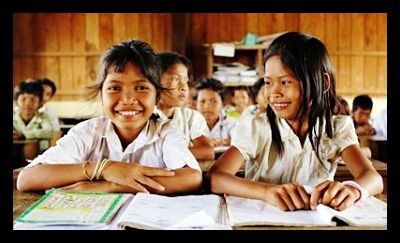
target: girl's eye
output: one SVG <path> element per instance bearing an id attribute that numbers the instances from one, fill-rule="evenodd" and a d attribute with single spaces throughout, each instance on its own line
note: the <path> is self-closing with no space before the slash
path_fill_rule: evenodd
<path id="1" fill-rule="evenodd" d="M 288 80 L 284 80 L 280 83 L 282 83 L 282 85 L 288 85 L 292 82 Z"/>
<path id="2" fill-rule="evenodd" d="M 112 91 L 119 91 L 122 89 L 120 87 L 116 86 L 111 86 L 107 87 L 107 90 Z"/>
<path id="3" fill-rule="evenodd" d="M 135 89 L 135 90 L 140 91 L 145 91 L 149 90 L 149 88 L 145 86 L 137 86 Z"/>
<path id="4" fill-rule="evenodd" d="M 172 82 L 177 82 L 181 79 L 177 76 L 172 76 L 171 79 Z"/>

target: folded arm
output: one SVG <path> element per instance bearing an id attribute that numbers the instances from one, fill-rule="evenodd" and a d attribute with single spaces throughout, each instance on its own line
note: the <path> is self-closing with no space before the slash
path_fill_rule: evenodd
<path id="1" fill-rule="evenodd" d="M 209 160 L 214 159 L 215 155 L 214 149 L 211 143 L 207 137 L 202 135 L 203 136 L 198 137 L 191 142 L 193 143 L 189 148 L 189 149 L 196 159 L 200 159 Z"/>

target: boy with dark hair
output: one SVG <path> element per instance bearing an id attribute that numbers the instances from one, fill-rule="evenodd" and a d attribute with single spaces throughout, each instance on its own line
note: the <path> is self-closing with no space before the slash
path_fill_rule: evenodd
<path id="1" fill-rule="evenodd" d="M 375 130 L 372 126 L 370 122 L 371 113 L 373 105 L 372 99 L 367 95 L 365 93 L 364 95 L 360 95 L 354 98 L 352 106 L 352 116 L 357 135 L 361 136 L 364 135 L 371 135 L 375 134 Z"/>
<path id="2" fill-rule="evenodd" d="M 24 81 L 19 84 L 15 95 L 18 108 L 14 110 L 13 117 L 13 140 L 26 139 L 40 139 L 40 152 L 42 152 L 49 147 L 48 139 L 51 139 L 53 131 L 50 119 L 46 113 L 38 111 L 43 97 L 43 89 L 41 84 L 36 81 L 32 81 L 28 82 Z"/>
<path id="3" fill-rule="evenodd" d="M 236 123 L 235 121 L 228 117 L 223 108 L 224 106 L 223 100 L 224 102 L 225 89 L 222 83 L 216 79 L 211 78 L 207 79 L 203 79 L 198 82 L 195 87 L 197 91 L 196 100 L 197 110 L 202 114 L 206 121 L 208 127 L 210 131 L 210 137 L 211 143 L 214 147 L 219 146 L 225 145 L 226 146 L 230 145 L 232 133 Z"/>

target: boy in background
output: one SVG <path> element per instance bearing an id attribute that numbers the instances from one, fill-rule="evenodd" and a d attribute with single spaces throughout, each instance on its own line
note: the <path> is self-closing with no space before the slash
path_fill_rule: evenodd
<path id="1" fill-rule="evenodd" d="M 250 98 L 248 88 L 245 86 L 238 86 L 234 88 L 233 95 L 232 94 L 231 100 L 234 106 L 226 106 L 225 109 L 226 112 L 229 117 L 235 120 L 239 120 L 242 113 L 249 105 L 250 101 Z"/>
<path id="2" fill-rule="evenodd" d="M 211 79 L 203 79 L 198 82 L 195 87 L 197 91 L 196 99 L 197 101 L 197 110 L 202 114 L 206 121 L 208 127 L 210 131 L 210 142 L 214 147 L 219 146 L 229 146 L 230 144 L 232 133 L 236 123 L 237 122 L 228 117 L 223 109 L 224 103 L 223 105 L 225 90 L 223 84 L 217 79 L 209 78 Z"/>
<path id="3" fill-rule="evenodd" d="M 13 140 L 30 139 L 36 139 L 40 140 L 40 152 L 42 152 L 49 147 L 49 139 L 51 139 L 53 132 L 51 122 L 49 116 L 45 113 L 38 111 L 42 101 L 43 95 L 43 89 L 41 84 L 36 81 L 29 81 L 31 82 L 22 81 L 18 87 L 15 96 L 18 109 L 14 109 L 13 118 Z"/>
<path id="4" fill-rule="evenodd" d="M 57 115 L 51 108 L 46 105 L 47 102 L 50 101 L 55 94 L 57 89 L 55 83 L 49 79 L 48 78 L 44 78 L 38 80 L 41 85 L 42 85 L 43 89 L 43 96 L 42 105 L 39 109 L 40 112 L 47 113 L 51 121 L 52 125 L 53 131 L 60 131 L 60 128 L 59 119 Z"/>
<path id="5" fill-rule="evenodd" d="M 373 104 L 372 100 L 368 95 L 364 94 L 365 95 L 360 95 L 354 98 L 352 106 L 352 110 L 351 115 L 353 119 L 354 125 L 356 130 L 356 134 L 359 136 L 370 135 L 374 135 L 375 134 L 375 130 L 372 126 L 370 120 Z"/>

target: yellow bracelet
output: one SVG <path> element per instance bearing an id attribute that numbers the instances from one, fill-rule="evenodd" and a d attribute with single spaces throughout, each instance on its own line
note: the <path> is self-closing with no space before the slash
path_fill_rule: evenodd
<path id="1" fill-rule="evenodd" d="M 99 169 L 96 174 L 96 180 L 99 180 L 100 178 L 100 176 L 106 165 L 109 161 L 109 159 L 103 159 L 101 162 L 100 167 L 99 165 Z"/>
<path id="2" fill-rule="evenodd" d="M 82 167 L 84 175 L 88 178 L 87 179 L 91 180 L 91 178 L 88 173 L 86 169 L 86 168 L 89 164 L 89 161 L 86 161 L 86 162 L 82 164 Z"/>
<path id="3" fill-rule="evenodd" d="M 96 179 L 96 175 L 98 172 L 101 162 L 101 160 L 97 160 L 99 161 L 97 162 L 93 173 L 91 178 L 90 179 L 91 181 Z"/>

